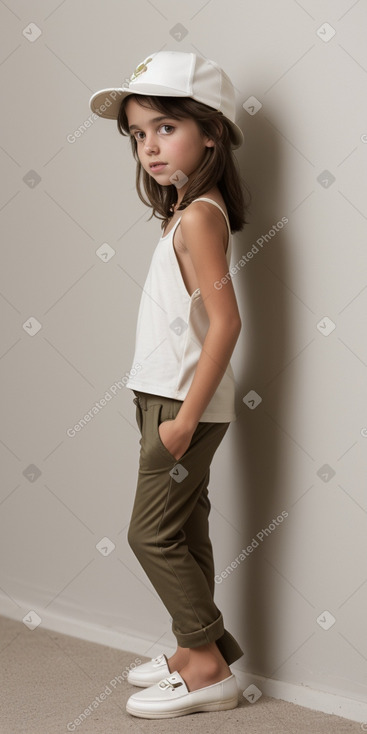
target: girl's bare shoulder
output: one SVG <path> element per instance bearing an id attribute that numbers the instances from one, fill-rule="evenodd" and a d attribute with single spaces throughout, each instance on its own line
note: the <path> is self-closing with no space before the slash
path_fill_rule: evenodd
<path id="1" fill-rule="evenodd" d="M 215 212 L 219 217 L 219 218 L 223 219 L 223 216 L 218 208 L 210 203 L 206 201 L 202 201 L 202 198 L 210 199 L 218 204 L 222 208 L 228 218 L 228 214 L 225 203 L 221 194 L 218 188 L 214 188 L 200 195 L 183 210 L 182 215 L 183 216 L 189 212 L 204 210 L 214 214 Z"/>
<path id="2" fill-rule="evenodd" d="M 199 231 L 204 232 L 206 228 L 208 224 L 208 231 L 214 232 L 220 241 L 222 241 L 225 252 L 228 245 L 228 228 L 227 223 L 220 209 L 209 202 L 203 201 L 193 201 L 183 210 L 181 220 L 181 225 L 177 234 L 177 247 L 183 251 L 187 251 L 186 237 L 190 238 Z M 204 194 L 205 198 L 209 198 L 220 206 L 228 218 L 226 207 L 219 191 L 212 190 Z"/>
<path id="3" fill-rule="evenodd" d="M 214 218 L 220 228 L 223 229 L 224 236 L 226 236 L 228 231 L 227 224 L 220 209 L 209 202 L 205 201 L 201 201 L 194 200 L 182 211 L 182 221 L 188 224 L 192 223 L 193 227 L 198 222 L 202 221 L 207 218 Z M 217 203 L 228 218 L 228 214 L 225 203 L 219 189 L 212 189 L 196 198 L 201 199 L 208 198 Z"/>

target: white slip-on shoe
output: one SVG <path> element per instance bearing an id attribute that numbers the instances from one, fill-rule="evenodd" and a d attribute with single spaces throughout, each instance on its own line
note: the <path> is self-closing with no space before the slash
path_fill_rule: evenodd
<path id="1" fill-rule="evenodd" d="M 152 719 L 176 717 L 197 712 L 216 711 L 235 708 L 238 704 L 238 689 L 235 676 L 232 674 L 224 680 L 209 686 L 189 692 L 185 682 L 179 673 L 176 671 L 159 682 L 131 696 L 128 700 L 126 706 L 126 711 L 134 716 Z"/>
<path id="2" fill-rule="evenodd" d="M 157 657 L 152 659 L 148 662 L 144 663 L 129 671 L 128 677 L 127 679 L 130 684 L 140 687 L 149 687 L 154 684 L 159 682 L 164 678 L 171 674 L 168 665 L 167 658 L 163 653 Z"/>

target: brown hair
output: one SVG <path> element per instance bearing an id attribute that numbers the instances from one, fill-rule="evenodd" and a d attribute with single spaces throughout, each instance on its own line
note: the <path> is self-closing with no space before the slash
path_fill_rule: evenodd
<path id="1" fill-rule="evenodd" d="M 129 132 L 128 120 L 125 109 L 127 101 L 133 98 L 141 106 L 153 109 L 175 119 L 192 118 L 196 121 L 202 134 L 208 136 L 215 141 L 214 147 L 207 147 L 204 158 L 195 175 L 189 185 L 178 209 L 183 210 L 196 198 L 212 188 L 218 186 L 227 208 L 231 232 L 241 231 L 247 222 L 246 215 L 251 198 L 250 192 L 242 181 L 231 146 L 232 132 L 229 124 L 221 112 L 190 98 L 161 97 L 131 94 L 122 100 L 117 121 L 118 130 L 122 135 L 130 137 L 133 155 L 137 162 L 136 177 L 137 194 L 143 203 L 153 208 L 152 215 L 162 220 L 162 230 L 165 228 L 173 214 L 173 206 L 177 201 L 177 189 L 175 185 L 161 186 L 145 171 L 138 158 L 136 138 Z M 148 200 L 144 198 L 141 188 L 141 180 Z M 245 200 L 244 191 L 248 194 L 248 204 Z"/>

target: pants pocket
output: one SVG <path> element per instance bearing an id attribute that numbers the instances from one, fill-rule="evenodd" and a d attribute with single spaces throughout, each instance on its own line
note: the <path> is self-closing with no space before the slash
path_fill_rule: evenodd
<path id="1" fill-rule="evenodd" d="M 143 422 L 142 409 L 139 402 L 139 398 L 135 397 L 133 400 L 134 405 L 135 403 L 136 409 L 136 422 L 138 426 L 140 433 L 142 433 L 142 424 Z"/>
<path id="2" fill-rule="evenodd" d="M 160 448 L 169 458 L 175 462 L 178 461 L 170 452 L 165 445 L 162 440 L 159 433 L 159 425 L 164 422 L 168 420 L 172 420 L 173 418 L 170 410 L 164 410 L 165 406 L 162 404 L 157 404 L 152 406 L 156 412 L 155 414 L 154 427 L 156 431 L 156 437 Z"/>

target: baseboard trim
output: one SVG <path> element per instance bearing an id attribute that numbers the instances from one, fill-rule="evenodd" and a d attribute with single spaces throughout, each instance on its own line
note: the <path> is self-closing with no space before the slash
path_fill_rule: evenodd
<path id="1" fill-rule="evenodd" d="M 367 703 L 310 687 L 279 680 L 267 678 L 252 674 L 248 674 L 236 669 L 235 664 L 231 668 L 237 679 L 242 692 L 251 684 L 255 684 L 264 695 L 290 702 L 306 708 L 328 714 L 333 714 L 340 717 L 361 723 L 367 721 Z"/>
<path id="2" fill-rule="evenodd" d="M 264 695 L 290 702 L 307 708 L 325 713 L 332 714 L 361 723 L 367 722 L 367 703 L 358 700 L 340 696 L 325 691 L 291 683 L 250 674 L 236 668 L 235 664 L 230 667 L 237 679 L 240 694 L 251 684 L 255 684 Z M 104 626 L 90 623 L 64 616 L 60 616 L 44 610 L 42 616 L 42 627 L 56 632 L 129 652 L 149 657 L 153 657 L 162 651 L 162 643 L 146 637 L 141 637 L 128 631 L 122 633 Z M 0 595 L 0 614 L 18 621 L 22 621 L 22 617 L 14 613 L 14 605 L 7 598 Z M 165 638 L 163 647 L 166 653 L 170 654 L 174 652 L 175 647 L 168 644 Z M 24 604 L 22 609 L 30 609 L 30 605 Z"/>

